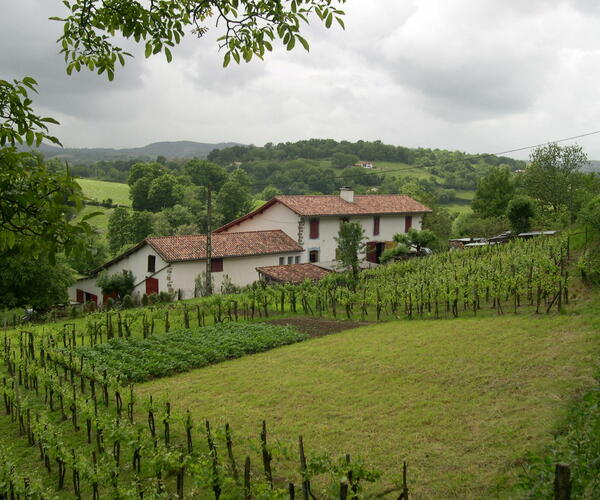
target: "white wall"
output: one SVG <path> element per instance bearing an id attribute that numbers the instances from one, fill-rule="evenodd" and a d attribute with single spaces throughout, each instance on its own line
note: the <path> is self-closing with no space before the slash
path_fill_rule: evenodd
<path id="1" fill-rule="evenodd" d="M 294 212 L 281 203 L 275 203 L 263 212 L 256 215 L 252 218 L 244 220 L 238 225 L 233 226 L 224 231 L 229 233 L 236 232 L 266 230 L 275 230 L 279 229 L 283 231 L 293 239 L 298 242 L 300 217 Z"/>
<path id="2" fill-rule="evenodd" d="M 338 236 L 341 219 L 339 216 L 328 216 L 326 217 L 319 217 L 319 239 L 310 239 L 310 217 L 305 217 L 304 247 L 305 251 L 302 257 L 302 262 L 308 262 L 308 254 L 310 250 L 319 249 L 319 261 L 324 262 L 335 260 L 335 255 L 337 244 L 334 238 Z M 384 215 L 380 217 L 380 228 L 379 235 L 373 235 L 373 216 L 357 216 L 348 218 L 350 222 L 358 222 L 362 225 L 367 241 L 374 241 L 381 242 L 392 241 L 395 234 L 404 233 L 405 225 L 405 216 L 401 215 Z M 422 219 L 422 215 L 412 215 L 412 227 L 418 230 L 421 230 Z"/>
<path id="3" fill-rule="evenodd" d="M 145 279 L 151 276 L 159 281 L 159 291 L 167 291 L 168 265 L 154 250 L 148 243 L 138 250 L 110 266 L 106 271 L 110 274 L 118 273 L 124 270 L 131 270 L 134 276 L 136 286 L 133 293 L 140 297 L 146 292 Z M 103 299 L 102 292 L 96 284 L 96 277 L 79 280 L 68 289 L 70 299 L 75 301 L 77 296 L 76 290 L 80 289 L 84 291 L 98 296 L 98 305 L 102 305 Z M 148 257 L 150 255 L 156 256 L 155 267 L 156 274 L 147 271 Z"/>
<path id="4" fill-rule="evenodd" d="M 279 265 L 279 257 L 285 257 L 286 261 L 289 256 L 295 257 L 301 254 L 299 252 L 241 257 L 231 257 L 223 259 L 223 272 L 213 272 L 214 291 L 219 294 L 224 275 L 228 275 L 232 282 L 238 286 L 244 286 L 252 283 L 258 280 L 259 276 L 256 267 L 272 266 Z M 181 299 L 193 298 L 195 289 L 195 278 L 206 270 L 206 261 L 185 262 L 172 263 L 172 280 L 174 290 L 181 289 Z"/>

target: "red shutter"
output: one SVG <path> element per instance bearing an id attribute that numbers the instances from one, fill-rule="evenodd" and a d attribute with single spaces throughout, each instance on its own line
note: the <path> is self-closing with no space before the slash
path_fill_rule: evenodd
<path id="1" fill-rule="evenodd" d="M 408 231 L 412 226 L 412 216 L 405 216 L 405 232 L 409 232 Z"/>
<path id="2" fill-rule="evenodd" d="M 319 238 L 319 219 L 311 219 L 310 222 L 310 238 L 313 239 Z"/>
<path id="3" fill-rule="evenodd" d="M 146 294 L 149 295 L 153 293 L 158 293 L 159 289 L 159 283 L 158 279 L 154 278 L 147 278 L 146 281 Z"/>
<path id="4" fill-rule="evenodd" d="M 373 229 L 373 235 L 379 235 L 380 231 L 380 217 L 378 216 L 374 216 L 374 221 L 373 219 L 374 224 Z"/>
<path id="5" fill-rule="evenodd" d="M 368 262 L 377 263 L 377 242 L 368 242 L 366 248 L 366 259 Z"/>
<path id="6" fill-rule="evenodd" d="M 223 259 L 221 258 L 217 258 L 215 259 L 211 259 L 211 272 L 222 272 L 223 270 Z"/>
<path id="7" fill-rule="evenodd" d="M 76 289 L 76 298 L 77 302 L 82 303 L 84 302 L 84 294 L 83 290 L 80 289 Z"/>

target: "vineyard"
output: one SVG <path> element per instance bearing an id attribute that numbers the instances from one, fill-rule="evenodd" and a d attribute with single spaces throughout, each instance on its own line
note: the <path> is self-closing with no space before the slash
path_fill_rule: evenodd
<path id="1" fill-rule="evenodd" d="M 275 316 L 303 315 L 365 321 L 428 318 L 435 319 L 513 314 L 522 311 L 548 313 L 569 301 L 568 241 L 557 237 L 409 260 L 363 273 L 358 283 L 349 283 L 342 273 L 315 284 L 252 287 L 242 293 L 138 309 L 99 312 L 52 326 L 41 325 L 5 332 L 3 341 L 4 373 L 1 390 L 6 419 L 32 450 L 36 448 L 40 467 L 47 475 L 22 473 L 15 465 L 14 450 L 5 449 L 0 459 L 0 493 L 12 498 L 210 498 L 360 498 L 365 484 L 379 481 L 380 473 L 358 456 L 309 453 L 301 437 L 293 450 L 271 439 L 265 422 L 255 433 L 257 438 L 239 443 L 229 422 L 212 428 L 210 420 L 198 420 L 188 411 L 183 411 L 167 397 L 139 396 L 131 383 L 166 376 L 304 340 L 308 337 L 288 327 L 264 323 Z M 285 462 L 296 461 L 300 475 L 289 480 L 273 473 L 273 462 L 278 459 Z M 374 492 L 408 498 L 406 467 L 402 481 L 385 483 L 385 489 Z"/>

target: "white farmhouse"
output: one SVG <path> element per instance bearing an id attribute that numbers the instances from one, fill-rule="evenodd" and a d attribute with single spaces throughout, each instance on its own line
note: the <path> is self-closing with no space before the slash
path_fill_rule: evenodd
<path id="1" fill-rule="evenodd" d="M 180 298 L 192 298 L 195 294 L 195 278 L 206 270 L 206 235 L 175 236 L 147 238 L 129 250 L 92 272 L 88 277 L 78 280 L 69 290 L 70 300 L 81 302 L 95 301 L 99 306 L 107 300 L 96 283 L 98 274 L 104 270 L 111 274 L 127 270 L 131 270 L 135 278 L 134 295 L 157 293 L 165 291 L 176 295 Z M 211 266 L 215 291 L 219 290 L 226 274 L 235 285 L 242 286 L 252 283 L 258 279 L 257 267 L 273 266 L 284 262 L 288 264 L 299 263 L 303 249 L 295 241 L 279 229 L 269 230 L 216 234 L 212 236 Z"/>
<path id="2" fill-rule="evenodd" d="M 302 248 L 301 262 L 326 263 L 336 260 L 337 245 L 334 238 L 338 235 L 340 224 L 344 221 L 359 221 L 367 238 L 366 261 L 377 263 L 384 250 L 391 245 L 395 234 L 406 232 L 411 228 L 421 229 L 423 215 L 432 211 L 427 207 L 406 195 L 369 195 L 355 196 L 353 190 L 343 187 L 339 195 L 288 195 L 275 197 L 254 211 L 215 230 L 215 234 L 232 234 L 236 232 L 280 229 L 296 241 Z M 286 264 L 283 260 L 279 264 Z"/>
<path id="3" fill-rule="evenodd" d="M 320 279 L 335 267 L 337 245 L 335 238 L 343 221 L 359 221 L 367 237 L 366 260 L 377 264 L 383 251 L 393 245 L 393 235 L 407 231 L 411 228 L 421 229 L 423 215 L 431 210 L 408 196 L 400 195 L 375 195 L 355 196 L 351 189 L 343 188 L 340 195 L 288 196 L 275 197 L 256 210 L 215 230 L 212 237 L 212 269 L 215 291 L 219 290 L 226 274 L 236 286 L 244 286 L 260 279 L 279 282 L 300 282 L 304 279 Z M 104 270 L 111 274 L 129 269 L 135 277 L 134 294 L 138 296 L 166 291 L 184 299 L 195 296 L 195 278 L 206 270 L 206 234 L 147 238 L 134 247 L 92 272 L 88 277 L 78 280 L 69 290 L 71 300 L 79 302 L 95 301 L 100 306 L 106 300 L 96 282 L 99 273 Z M 293 266 L 286 269 L 280 266 Z"/>

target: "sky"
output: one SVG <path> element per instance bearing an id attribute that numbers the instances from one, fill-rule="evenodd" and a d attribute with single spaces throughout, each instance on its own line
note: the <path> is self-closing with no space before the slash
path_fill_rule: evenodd
<path id="1" fill-rule="evenodd" d="M 220 32 L 213 25 L 202 40 L 190 35 L 173 52 L 174 60 L 169 64 L 162 55 L 144 59 L 143 47 L 127 46 L 136 57 L 117 71 L 114 82 L 88 71 L 68 76 L 56 41 L 63 26 L 47 17 L 64 14 L 61 0 L 0 0 L 0 79 L 32 76 L 39 82 L 39 95 L 34 98 L 35 111 L 58 119 L 62 125 L 51 130 L 68 147 L 135 147 L 158 141 L 236 142 L 259 145 L 313 138 L 380 140 L 393 145 L 494 153 L 600 130 L 600 2 L 593 0 L 348 0 L 344 6 L 346 30 L 334 24 L 329 31 L 315 19 L 304 31 L 311 48 L 307 54 L 299 45 L 291 53 L 280 47 L 264 59 L 225 68 L 215 40 Z M 600 159 L 600 134 L 576 140 L 592 159 Z M 527 159 L 528 151 L 512 155 Z"/>

